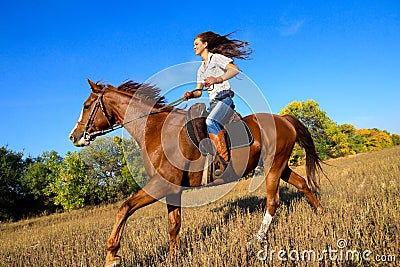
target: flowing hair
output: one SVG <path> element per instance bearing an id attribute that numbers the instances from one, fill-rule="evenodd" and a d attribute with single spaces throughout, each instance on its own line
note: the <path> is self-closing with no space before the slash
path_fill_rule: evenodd
<path id="1" fill-rule="evenodd" d="M 208 48 L 209 52 L 221 54 L 225 56 L 230 58 L 245 59 L 249 59 L 249 55 L 252 53 L 252 49 L 249 47 L 249 43 L 244 41 L 233 39 L 228 38 L 234 32 L 224 35 L 220 35 L 211 31 L 207 31 L 199 34 L 195 37 L 195 39 L 199 38 L 203 43 L 206 42 L 208 43 Z"/>

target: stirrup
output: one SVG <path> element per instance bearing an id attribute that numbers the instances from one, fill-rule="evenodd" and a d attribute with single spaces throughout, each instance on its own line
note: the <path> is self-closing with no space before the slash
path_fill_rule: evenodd
<path id="1" fill-rule="evenodd" d="M 218 161 L 219 168 L 214 170 L 214 174 L 215 178 L 220 178 L 225 171 L 228 165 L 228 162 L 225 162 L 225 161 L 222 157 L 218 155 L 218 159 L 219 163 Z M 217 167 L 215 163 L 214 161 L 214 166 Z"/>
<path id="2" fill-rule="evenodd" d="M 222 175 L 224 171 L 225 170 L 217 169 L 214 171 L 214 174 L 215 178 L 220 178 Z"/>

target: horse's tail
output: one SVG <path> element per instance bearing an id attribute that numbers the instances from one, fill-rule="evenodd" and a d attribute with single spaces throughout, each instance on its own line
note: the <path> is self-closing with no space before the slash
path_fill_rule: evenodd
<path id="1" fill-rule="evenodd" d="M 314 188 L 320 189 L 320 181 L 319 176 L 317 179 L 316 170 L 321 171 L 325 176 L 325 174 L 320 164 L 323 161 L 318 157 L 314 143 L 310 133 L 305 125 L 301 123 L 298 119 L 291 115 L 284 115 L 283 117 L 289 121 L 294 127 L 296 131 L 297 136 L 296 137 L 296 142 L 298 142 L 300 146 L 304 148 L 306 152 L 306 172 L 308 184 Z"/>

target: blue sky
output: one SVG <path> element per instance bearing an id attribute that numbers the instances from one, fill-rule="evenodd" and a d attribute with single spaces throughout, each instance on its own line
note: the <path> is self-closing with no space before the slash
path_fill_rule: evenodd
<path id="1" fill-rule="evenodd" d="M 159 71 L 174 65 L 200 59 L 193 52 L 193 39 L 196 34 L 209 30 L 224 34 L 237 30 L 234 37 L 250 42 L 253 49 L 252 60 L 236 62 L 240 69 L 261 89 L 273 112 L 277 113 L 292 101 L 312 99 L 317 101 L 330 118 L 339 124 L 350 123 L 359 128 L 377 128 L 400 134 L 400 111 L 398 102 L 400 98 L 400 2 L 396 0 L 358 1 L 219 1 L 167 1 L 140 3 L 136 1 L 17 1 L 3 0 L 0 4 L 0 86 L 1 90 L 0 111 L 2 118 L 0 137 L 0 146 L 7 145 L 10 150 L 23 151 L 25 156 L 39 156 L 43 151 L 57 150 L 62 156 L 68 151 L 77 150 L 70 143 L 67 137 L 79 116 L 82 104 L 89 94 L 86 78 L 101 80 L 116 85 L 128 79 L 143 82 Z"/>

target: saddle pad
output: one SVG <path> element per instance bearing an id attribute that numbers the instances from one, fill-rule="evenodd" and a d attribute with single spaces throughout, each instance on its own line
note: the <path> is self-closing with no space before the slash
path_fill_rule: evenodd
<path id="1" fill-rule="evenodd" d="M 254 141 L 254 138 L 250 130 L 247 125 L 241 120 L 239 120 L 231 123 L 225 126 L 227 144 L 230 149 L 234 149 L 238 148 L 245 147 L 252 145 Z"/>

